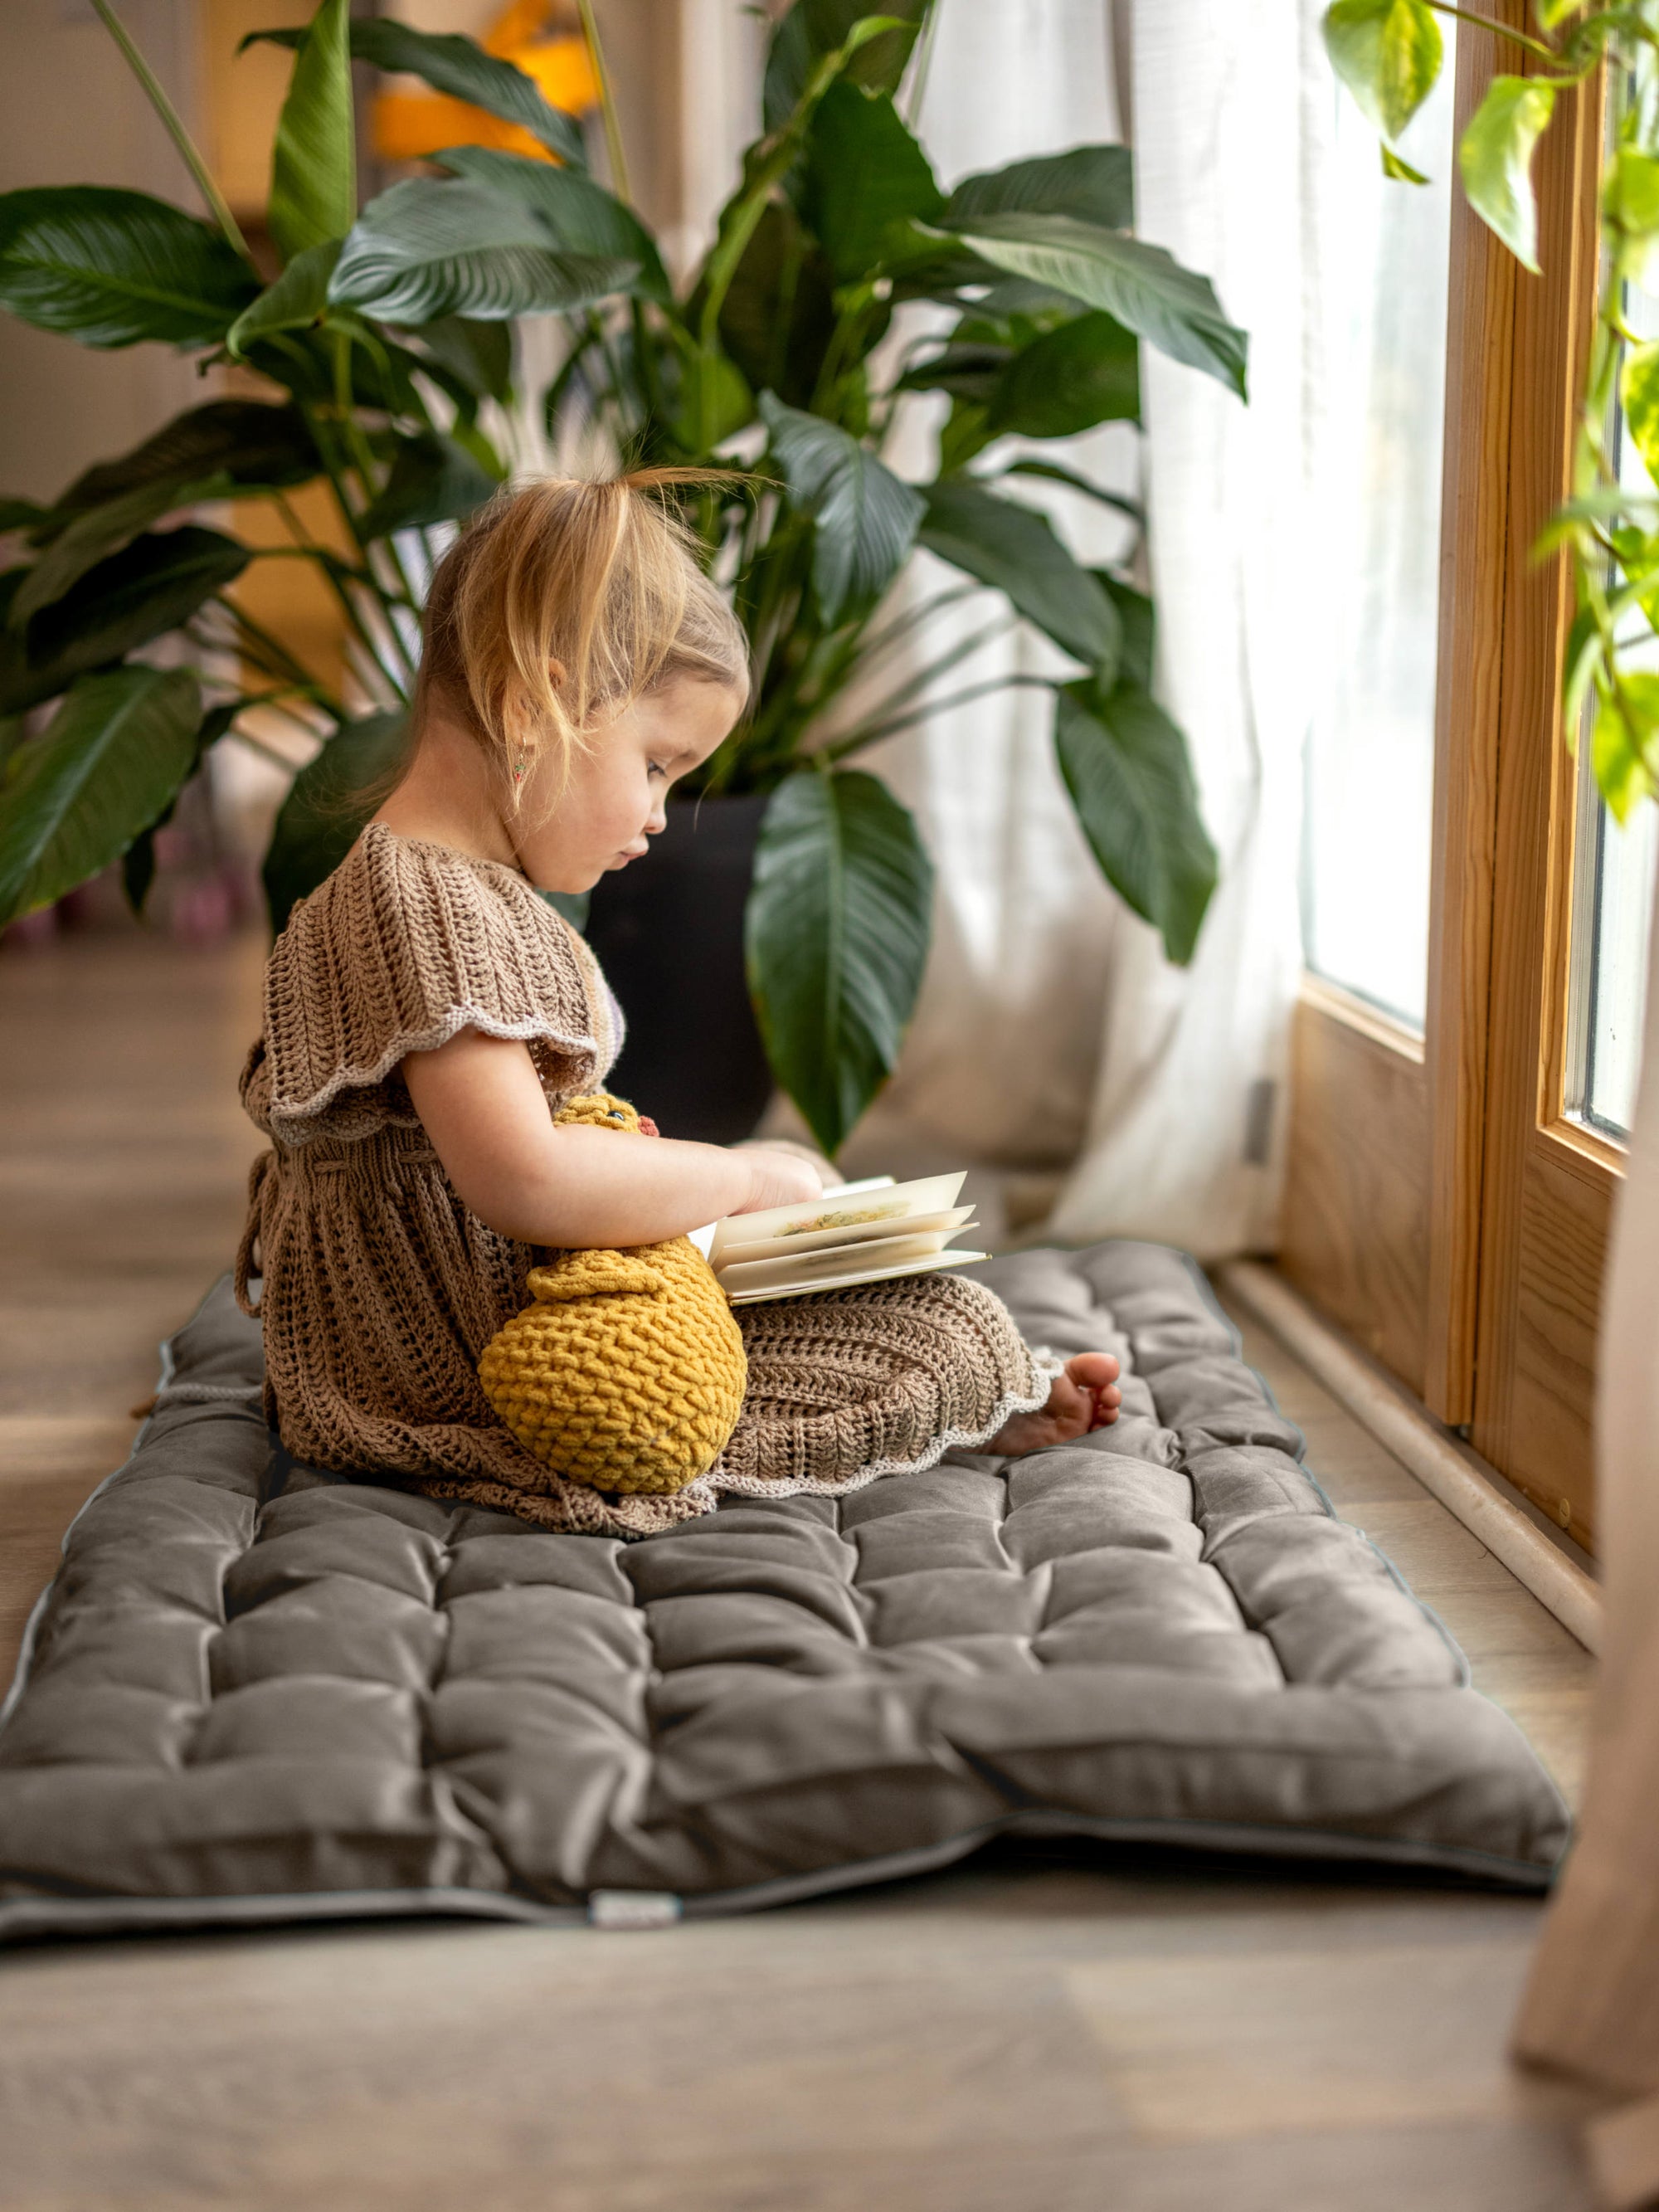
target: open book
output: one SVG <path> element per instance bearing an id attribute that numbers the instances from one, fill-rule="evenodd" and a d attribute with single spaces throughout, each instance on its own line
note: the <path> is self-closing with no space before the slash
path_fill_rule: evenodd
<path id="1" fill-rule="evenodd" d="M 827 1188 L 816 1200 L 789 1206 L 727 1217 L 696 1236 L 732 1305 L 799 1295 L 982 1261 L 983 1252 L 946 1249 L 973 1224 L 972 1207 L 956 1205 L 966 1170 L 900 1183 L 889 1176 Z"/>

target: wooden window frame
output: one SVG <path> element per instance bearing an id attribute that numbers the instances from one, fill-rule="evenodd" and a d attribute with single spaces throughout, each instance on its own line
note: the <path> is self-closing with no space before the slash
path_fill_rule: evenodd
<path id="1" fill-rule="evenodd" d="M 1596 81 L 1565 100 L 1537 157 L 1541 277 L 1527 275 L 1455 194 L 1449 275 L 1428 1007 L 1420 1039 L 1323 979 L 1309 977 L 1296 1012 L 1282 1267 L 1286 1274 L 1507 1477 L 1586 1544 L 1594 1534 L 1590 1432 L 1601 1279 L 1622 1149 L 1565 1113 L 1577 764 L 1562 740 L 1559 674 L 1573 605 L 1565 562 L 1534 562 L 1536 535 L 1569 490 L 1575 427 L 1600 277 L 1595 213 L 1601 157 L 1602 86 Z M 1457 43 L 1456 112 L 1459 134 L 1500 62 L 1491 35 L 1463 25 Z M 1504 0 L 1503 16 L 1522 27 L 1525 0 Z"/>

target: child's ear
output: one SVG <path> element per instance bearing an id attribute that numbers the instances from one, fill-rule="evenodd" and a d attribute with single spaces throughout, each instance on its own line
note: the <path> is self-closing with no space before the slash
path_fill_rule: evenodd
<path id="1" fill-rule="evenodd" d="M 550 681 L 555 691 L 563 687 L 568 677 L 568 671 L 565 665 L 556 658 L 550 658 L 548 663 Z"/>

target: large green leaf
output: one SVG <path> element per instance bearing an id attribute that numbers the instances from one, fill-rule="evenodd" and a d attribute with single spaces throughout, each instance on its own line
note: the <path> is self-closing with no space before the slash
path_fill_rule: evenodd
<path id="1" fill-rule="evenodd" d="M 1217 857 L 1202 823 L 1183 735 L 1147 693 L 1124 684 L 1109 691 L 1086 682 L 1061 687 L 1056 696 L 1055 740 L 1060 770 L 1103 874 L 1131 908 L 1160 931 L 1169 959 L 1182 966 L 1190 961 L 1218 875 Z"/>
<path id="2" fill-rule="evenodd" d="M 925 154 L 884 92 L 864 90 L 844 79 L 830 86 L 813 114 L 798 198 L 801 214 L 825 251 L 838 283 L 864 280 L 881 265 L 889 226 L 934 217 L 945 203 Z"/>
<path id="3" fill-rule="evenodd" d="M 991 429 L 1041 438 L 1072 435 L 1109 420 L 1139 418 L 1139 343 L 1134 334 L 1110 315 L 1096 310 L 1061 325 L 1015 354 L 998 381 L 988 404 Z"/>
<path id="4" fill-rule="evenodd" d="M 719 447 L 754 419 L 755 399 L 737 365 L 717 348 L 708 350 L 692 348 L 664 366 L 670 432 L 683 452 L 708 461 L 715 459 Z"/>
<path id="5" fill-rule="evenodd" d="M 228 398 L 210 403 L 181 414 L 128 453 L 114 460 L 95 464 L 73 483 L 43 521 L 36 535 L 52 536 L 76 516 L 146 486 L 192 483 L 222 472 L 239 486 L 292 487 L 319 475 L 321 465 L 305 420 L 295 407 Z"/>
<path id="6" fill-rule="evenodd" d="M 916 362 L 897 380 L 897 390 L 938 390 L 988 410 L 1015 354 L 1012 347 L 1000 343 L 951 340 L 938 353 Z"/>
<path id="7" fill-rule="evenodd" d="M 890 93 L 897 89 L 919 28 L 929 9 L 929 0 L 796 0 L 775 32 L 769 52 L 763 86 L 763 126 L 769 134 L 779 129 L 793 114 L 806 89 L 816 64 L 843 46 L 858 23 L 878 16 L 895 19 L 895 28 L 862 46 L 846 71 L 850 82 Z"/>
<path id="8" fill-rule="evenodd" d="M 1119 683 L 1149 693 L 1152 688 L 1156 641 L 1156 611 L 1152 599 L 1107 570 L 1097 568 L 1092 571 L 1118 611 L 1122 638 Z"/>
<path id="9" fill-rule="evenodd" d="M 219 342 L 257 287 L 252 274 L 217 232 L 167 204 L 139 192 L 100 185 L 35 187 L 0 195 L 0 305 L 34 326 L 66 334 L 91 347 L 118 348 L 150 339 L 186 348 Z"/>
<path id="10" fill-rule="evenodd" d="M 1555 86 L 1540 79 L 1500 76 L 1493 78 L 1459 146 L 1460 169 L 1468 202 L 1528 270 L 1536 273 L 1536 207 L 1529 167 L 1537 140 L 1552 118 Z"/>
<path id="11" fill-rule="evenodd" d="M 82 678 L 69 693 L 42 736 L 25 746 L 0 799 L 0 926 L 52 902 L 116 860 L 163 812 L 194 764 L 201 707 L 197 679 L 189 671 L 129 667 Z"/>
<path id="12" fill-rule="evenodd" d="M 951 227 L 967 227 L 980 216 L 1027 213 L 1070 216 L 1114 230 L 1129 230 L 1133 223 L 1133 159 L 1127 147 L 1104 144 L 1079 147 L 1058 155 L 1017 161 L 998 171 L 975 174 L 962 180 L 951 192 L 945 212 Z"/>
<path id="13" fill-rule="evenodd" d="M 825 775 L 811 769 L 790 776 L 775 791 L 763 817 L 746 921 L 748 970 L 763 1036 L 774 1073 L 802 1112 L 819 1144 L 832 1157 L 892 1069 L 920 988 L 930 939 L 933 870 L 911 816 L 874 777 L 859 771 Z"/>
<path id="14" fill-rule="evenodd" d="M 823 622 L 833 626 L 848 599 L 869 602 L 884 590 L 910 551 L 926 506 L 922 495 L 893 475 L 873 453 L 836 423 L 785 406 L 772 393 L 763 393 L 758 405 L 792 504 L 812 516 L 815 527 L 813 577 Z"/>
<path id="15" fill-rule="evenodd" d="M 280 114 L 275 142 L 267 219 L 270 230 L 286 263 L 307 250 L 344 238 L 356 216 L 356 160 L 353 103 L 347 27 L 349 0 L 321 0 L 300 42 L 289 92 Z"/>
<path id="16" fill-rule="evenodd" d="M 369 716 L 343 727 L 296 777 L 276 820 L 264 866 L 264 882 L 273 932 L 282 931 L 295 904 L 317 887 L 343 860 L 357 836 L 371 808 L 362 794 L 393 768 L 401 756 L 406 736 L 405 717 L 396 712 Z"/>
<path id="17" fill-rule="evenodd" d="M 721 309 L 718 327 L 722 343 L 753 390 L 774 389 L 787 404 L 803 406 L 811 399 L 834 329 L 833 275 L 824 256 L 787 200 L 767 204 L 736 270 Z M 695 327 L 700 302 L 695 293 L 686 312 Z"/>
<path id="18" fill-rule="evenodd" d="M 434 432 L 423 432 L 399 441 L 386 485 L 358 521 L 359 533 L 365 540 L 410 527 L 424 527 L 469 516 L 496 492 L 499 482 L 483 468 L 473 454 L 451 437 Z"/>
<path id="19" fill-rule="evenodd" d="M 422 326 L 418 333 L 422 344 L 452 377 L 458 379 L 477 398 L 489 398 L 504 404 L 511 398 L 514 369 L 512 325 L 503 322 L 474 322 L 456 315 Z"/>
<path id="20" fill-rule="evenodd" d="M 586 167 L 586 156 L 580 128 L 573 118 L 550 106 L 532 79 L 509 62 L 492 56 L 465 35 L 424 33 L 389 17 L 354 19 L 349 26 L 351 57 L 390 74 L 415 74 L 433 88 L 522 127 L 571 167 Z M 304 33 L 292 28 L 250 33 L 241 42 L 242 47 L 259 40 L 295 47 Z"/>
<path id="21" fill-rule="evenodd" d="M 566 252 L 637 265 L 638 273 L 626 289 L 666 304 L 672 298 L 672 289 L 653 239 L 632 210 L 586 175 L 506 152 L 475 147 L 457 147 L 433 157 L 451 171 L 519 202 L 537 215 L 553 245 Z"/>
<path id="22" fill-rule="evenodd" d="M 1164 250 L 1065 215 L 1013 214 L 974 217 L 948 226 L 988 262 L 1103 310 L 1179 362 L 1202 369 L 1246 397 L 1247 335 L 1226 321 L 1209 280 L 1182 267 Z"/>
<path id="23" fill-rule="evenodd" d="M 930 551 L 1006 595 L 1018 612 L 1109 683 L 1116 671 L 1122 644 L 1117 610 L 1093 574 L 1075 561 L 1044 516 L 963 478 L 950 478 L 928 488 L 920 542 Z"/>
<path id="24" fill-rule="evenodd" d="M 76 677 L 111 662 L 177 626 L 240 574 L 252 556 L 249 549 L 217 532 L 190 526 L 140 537 L 82 576 L 68 592 L 35 615 L 24 636 L 9 629 L 0 640 L 0 714 L 20 712 L 63 691 Z"/>
<path id="25" fill-rule="evenodd" d="M 521 202 L 473 182 L 415 179 L 397 185 L 368 206 L 348 238 L 329 287 L 331 303 L 357 307 L 382 320 L 417 325 L 459 313 L 477 320 L 497 320 L 527 313 L 565 312 L 628 288 L 638 264 L 565 252 L 552 246 L 542 220 Z"/>
<path id="26" fill-rule="evenodd" d="M 12 600 L 9 618 L 11 628 L 22 629 L 40 609 L 62 598 L 83 574 L 174 509 L 228 498 L 237 488 L 229 476 L 222 471 L 188 484 L 163 480 L 140 485 L 101 505 L 86 509 L 55 536 Z"/>
<path id="27" fill-rule="evenodd" d="M 226 341 L 232 354 L 241 357 L 250 345 L 283 332 L 309 328 L 320 322 L 327 311 L 329 284 L 341 250 L 341 240 L 337 237 L 296 252 L 277 278 L 248 307 L 232 326 Z"/>
<path id="28" fill-rule="evenodd" d="M 1439 73 L 1443 55 L 1443 36 L 1425 0 L 1336 0 L 1325 15 L 1322 33 L 1332 64 L 1368 118 L 1387 139 L 1397 138 L 1426 97 Z"/>

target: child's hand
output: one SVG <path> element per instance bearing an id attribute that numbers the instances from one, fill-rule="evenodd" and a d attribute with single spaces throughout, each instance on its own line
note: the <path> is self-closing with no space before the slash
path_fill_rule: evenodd
<path id="1" fill-rule="evenodd" d="M 823 1188 L 817 1170 L 798 1152 L 749 1144 L 738 1155 L 751 1175 L 751 1191 L 744 1203 L 732 1210 L 739 1213 L 816 1200 Z"/>

